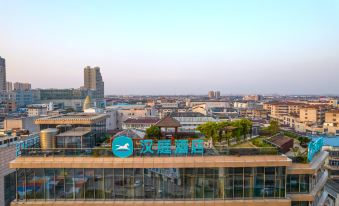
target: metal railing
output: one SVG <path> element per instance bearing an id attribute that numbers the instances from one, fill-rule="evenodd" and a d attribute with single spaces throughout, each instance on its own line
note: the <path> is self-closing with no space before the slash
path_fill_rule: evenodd
<path id="1" fill-rule="evenodd" d="M 275 148 L 224 148 L 220 147 L 220 148 L 205 149 L 202 154 L 191 154 L 190 150 L 187 154 L 176 154 L 175 149 L 171 149 L 171 154 L 158 154 L 155 149 L 153 154 L 141 154 L 141 148 L 135 148 L 133 154 L 129 157 L 174 157 L 197 156 L 242 156 L 265 155 L 280 155 L 279 151 Z M 62 157 L 75 156 L 98 157 L 115 157 L 111 149 L 112 148 L 58 148 L 52 149 L 30 148 L 21 149 L 21 156 L 26 157 Z"/>

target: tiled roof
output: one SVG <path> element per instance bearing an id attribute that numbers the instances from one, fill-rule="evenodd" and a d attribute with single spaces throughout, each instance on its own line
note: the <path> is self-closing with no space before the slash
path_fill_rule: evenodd
<path id="1" fill-rule="evenodd" d="M 161 127 L 181 127 L 181 125 L 179 121 L 169 116 L 166 116 L 166 117 L 160 120 L 156 123 L 156 126 Z"/>

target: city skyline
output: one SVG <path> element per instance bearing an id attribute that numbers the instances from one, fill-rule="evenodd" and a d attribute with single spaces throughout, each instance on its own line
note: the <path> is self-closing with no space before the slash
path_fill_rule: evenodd
<path id="1" fill-rule="evenodd" d="M 303 1 L 265 2 L 264 6 L 255 2 L 231 2 L 213 1 L 213 3 L 200 1 L 182 2 L 175 1 L 167 2 L 145 1 L 91 3 L 86 1 L 67 3 L 65 1 L 53 2 L 36 1 L 32 2 L 16 1 L 0 1 L 6 9 L 0 14 L 0 18 L 4 20 L 2 27 L 6 32 L 0 32 L 0 56 L 6 59 L 8 81 L 16 82 L 30 82 L 34 88 L 77 88 L 83 85 L 83 68 L 88 65 L 100 67 L 105 85 L 105 94 L 133 94 L 158 95 L 185 94 L 206 94 L 210 90 L 220 90 L 222 94 L 322 94 L 330 94 L 337 95 L 336 78 L 339 74 L 339 24 L 337 20 L 339 16 L 339 3 L 332 1 Z"/>

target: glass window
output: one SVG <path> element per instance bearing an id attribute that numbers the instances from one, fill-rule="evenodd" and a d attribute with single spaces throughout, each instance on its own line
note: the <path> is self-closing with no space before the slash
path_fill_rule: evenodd
<path id="1" fill-rule="evenodd" d="M 299 192 L 299 175 L 290 175 L 290 191 L 293 192 Z"/>
<path id="2" fill-rule="evenodd" d="M 35 199 L 34 195 L 35 189 L 34 174 L 34 170 L 32 169 L 26 169 L 26 198 L 29 199 Z"/>
<path id="3" fill-rule="evenodd" d="M 246 198 L 253 197 L 254 191 L 254 185 L 253 172 L 253 168 L 244 168 L 244 197 Z"/>
<path id="4" fill-rule="evenodd" d="M 190 199 L 194 199 L 195 189 L 195 169 L 187 168 L 185 168 L 184 171 L 184 198 L 190 200 Z"/>
<path id="5" fill-rule="evenodd" d="M 45 184 L 45 177 L 44 170 L 42 169 L 34 169 L 35 175 L 35 198 L 38 199 L 44 199 L 44 195 L 45 191 L 44 192 Z"/>
<path id="6" fill-rule="evenodd" d="M 124 182 L 123 169 L 114 169 L 114 197 L 117 199 L 124 199 Z"/>
<path id="7" fill-rule="evenodd" d="M 55 178 L 54 171 L 54 169 L 47 169 L 46 167 L 45 172 L 45 198 L 48 200 L 54 199 L 55 195 L 55 182 L 56 182 L 54 178 Z"/>
<path id="8" fill-rule="evenodd" d="M 85 169 L 85 198 L 88 199 L 94 199 L 95 195 L 95 191 L 94 176 L 94 169 Z"/>
<path id="9" fill-rule="evenodd" d="M 234 186 L 233 169 L 234 168 L 226 168 L 225 171 L 225 187 L 224 185 L 225 191 L 225 198 L 228 199 L 232 199 L 234 196 L 234 190 L 233 192 Z"/>
<path id="10" fill-rule="evenodd" d="M 20 169 L 18 170 L 17 171 L 17 192 L 18 200 L 22 200 L 26 199 L 26 195 L 24 194 L 26 194 L 25 173 L 25 169 Z"/>
<path id="11" fill-rule="evenodd" d="M 188 200 L 239 199 L 272 198 L 285 198 L 285 167 L 260 167 L 258 168 L 187 168 L 183 169 L 169 168 L 155 168 L 145 169 L 141 168 L 113 169 L 103 169 L 99 168 L 95 169 L 72 169 L 68 168 L 62 169 L 26 169 L 17 170 L 17 195 L 19 200 L 30 199 L 62 200 L 66 199 L 71 200 L 93 199 L 100 200 L 106 199 L 113 200 L 164 200 L 183 199 Z M 288 175 L 287 179 L 288 181 L 287 187 L 289 192 L 305 192 L 309 191 L 309 187 L 310 175 Z"/>
<path id="12" fill-rule="evenodd" d="M 74 169 L 74 187 L 75 199 L 84 199 L 85 185 L 84 173 L 84 169 Z"/>
<path id="13" fill-rule="evenodd" d="M 103 169 L 94 169 L 94 183 L 95 195 L 95 199 L 104 199 L 104 188 L 103 173 Z"/>
<path id="14" fill-rule="evenodd" d="M 134 198 L 137 199 L 144 199 L 145 194 L 144 191 L 144 173 L 144 169 L 141 169 L 137 168 L 135 169 L 134 170 L 134 181 L 133 185 L 134 189 Z"/>
<path id="15" fill-rule="evenodd" d="M 5 205 L 7 206 L 7 205 L 9 206 L 12 200 L 13 201 L 16 197 L 16 178 L 16 174 L 17 173 L 13 172 L 4 177 L 4 197 Z"/>
<path id="16" fill-rule="evenodd" d="M 264 194 L 264 168 L 255 168 L 254 171 L 255 171 L 254 176 L 254 197 L 263 198 Z"/>
<path id="17" fill-rule="evenodd" d="M 204 170 L 203 168 L 199 168 L 195 170 L 197 172 L 195 180 L 195 199 L 203 199 L 204 197 Z"/>
<path id="18" fill-rule="evenodd" d="M 114 170 L 110 168 L 106 168 L 108 169 L 104 169 L 104 181 L 105 186 L 104 184 L 105 190 L 104 188 L 105 194 L 105 198 L 108 199 L 114 199 L 114 177 L 113 172 Z"/>
<path id="19" fill-rule="evenodd" d="M 55 197 L 57 200 L 66 198 L 65 197 L 65 182 L 64 169 L 55 169 Z"/>
<path id="20" fill-rule="evenodd" d="M 184 189 L 185 185 L 184 180 L 185 176 L 184 175 L 184 170 L 186 169 L 177 169 L 176 171 L 177 173 L 176 178 L 174 180 L 175 185 L 173 189 L 175 193 L 175 198 L 178 199 L 183 199 L 184 197 Z"/>
<path id="21" fill-rule="evenodd" d="M 128 168 L 129 169 L 124 169 L 124 191 L 125 199 L 134 199 L 134 169 Z"/>
<path id="22" fill-rule="evenodd" d="M 265 188 L 264 192 L 265 197 L 274 197 L 275 183 L 275 168 L 273 167 L 268 167 L 266 168 L 265 169 Z"/>
<path id="23" fill-rule="evenodd" d="M 66 169 L 64 170 L 65 178 L 65 193 L 66 199 L 72 199 L 76 198 L 74 196 L 75 187 L 74 186 L 74 178 L 73 169 Z"/>
<path id="24" fill-rule="evenodd" d="M 243 198 L 243 193 L 244 187 L 243 176 L 244 178 L 243 168 L 235 168 L 234 171 L 234 197 L 240 199 L 238 198 Z"/>
<path id="25" fill-rule="evenodd" d="M 300 175 L 300 192 L 304 193 L 308 193 L 309 191 L 309 175 Z"/>
<path id="26" fill-rule="evenodd" d="M 217 185 L 215 177 L 215 169 L 205 168 L 204 188 L 204 199 L 214 199 L 215 195 L 214 194 L 215 190 L 215 186 Z"/>

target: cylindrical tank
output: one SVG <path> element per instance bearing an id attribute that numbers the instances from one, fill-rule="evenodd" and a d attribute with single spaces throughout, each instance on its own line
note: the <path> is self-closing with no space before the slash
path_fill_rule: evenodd
<path id="1" fill-rule="evenodd" d="M 40 141 L 41 149 L 43 149 L 43 150 L 55 148 L 55 135 L 59 134 L 58 133 L 58 130 L 54 128 L 47 128 L 49 129 L 42 130 L 40 133 Z"/>

